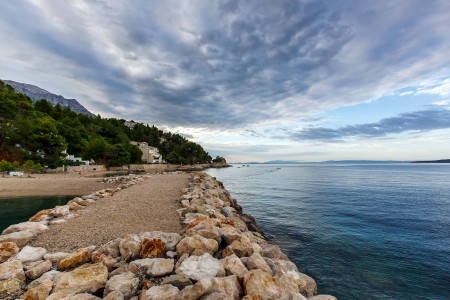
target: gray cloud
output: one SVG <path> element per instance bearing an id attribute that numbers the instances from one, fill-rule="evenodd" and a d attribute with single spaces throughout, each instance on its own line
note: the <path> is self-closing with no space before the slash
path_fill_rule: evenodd
<path id="1" fill-rule="evenodd" d="M 442 129 L 446 129 L 450 128 L 450 110 L 444 109 L 429 109 L 420 111 L 401 114 L 399 116 L 383 119 L 378 122 L 374 123 L 361 124 L 344 126 L 336 129 L 320 127 L 307 128 L 300 131 L 288 133 L 288 138 L 299 141 L 309 140 L 316 141 L 333 142 L 348 138 L 381 138 L 391 134 L 419 131 L 420 132 Z"/>
<path id="2" fill-rule="evenodd" d="M 422 79 L 440 69 L 449 67 L 450 33 L 446 27 L 450 9 L 447 1 L 433 1 L 424 6 L 422 1 L 342 1 L 338 2 L 287 0 L 278 1 L 262 0 L 236 1 L 134 1 L 132 6 L 126 1 L 90 1 L 64 2 L 53 0 L 31 2 L 23 0 L 11 2 L 5 1 L 0 4 L 0 43 L 9 46 L 0 48 L 0 70 L 4 70 L 0 77 L 33 84 L 68 97 L 74 97 L 95 113 L 170 126 L 183 126 L 217 128 L 238 128 L 271 120 L 279 124 L 301 120 L 310 115 L 324 110 L 369 100 L 412 82 L 410 78 Z"/>

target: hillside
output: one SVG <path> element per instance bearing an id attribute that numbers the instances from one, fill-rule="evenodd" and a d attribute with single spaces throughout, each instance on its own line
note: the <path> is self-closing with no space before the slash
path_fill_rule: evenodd
<path id="1" fill-rule="evenodd" d="M 34 102 L 39 100 L 44 99 L 50 102 L 54 106 L 59 104 L 63 107 L 69 107 L 70 109 L 78 114 L 83 114 L 91 116 L 96 116 L 89 111 L 75 99 L 67 99 L 60 95 L 56 95 L 41 88 L 33 85 L 22 83 L 17 82 L 9 80 L 2 80 L 6 83 L 14 87 L 17 92 L 22 93 L 26 95 Z"/>

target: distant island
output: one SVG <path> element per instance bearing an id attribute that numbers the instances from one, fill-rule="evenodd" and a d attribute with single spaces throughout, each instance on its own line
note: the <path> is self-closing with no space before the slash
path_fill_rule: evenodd
<path id="1" fill-rule="evenodd" d="M 414 161 L 410 163 L 450 163 L 450 159 L 442 159 L 440 160 L 421 161 Z"/>
<path id="2" fill-rule="evenodd" d="M 273 161 L 261 162 L 234 162 L 231 164 L 382 164 L 405 163 L 409 163 L 409 161 L 401 161 L 385 160 L 387 161 L 381 160 L 334 160 L 315 162 L 293 161 L 275 160 L 271 160 Z"/>

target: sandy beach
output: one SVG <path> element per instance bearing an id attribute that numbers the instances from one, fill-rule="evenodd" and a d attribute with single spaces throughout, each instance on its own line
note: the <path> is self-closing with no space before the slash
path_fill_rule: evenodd
<path id="1" fill-rule="evenodd" d="M 31 196 L 54 195 L 82 195 L 87 194 L 106 188 L 111 187 L 111 184 L 101 183 L 101 177 L 89 177 L 97 173 L 82 173 L 81 178 L 78 173 L 57 173 L 55 174 L 31 174 L 31 178 L 29 178 L 25 175 L 21 177 L 0 176 L 0 197 Z M 98 173 L 102 175 L 106 173 Z"/>
<path id="2" fill-rule="evenodd" d="M 133 186 L 118 192 L 112 196 L 99 199 L 93 204 L 84 209 L 79 211 L 79 216 L 64 223 L 50 226 L 50 229 L 38 235 L 32 243 L 33 246 L 43 247 L 52 252 L 69 251 L 82 247 L 94 245 L 98 246 L 129 233 L 139 233 L 150 231 L 179 232 L 181 228 L 178 215 L 176 211 L 179 207 L 177 202 L 182 194 L 182 188 L 187 187 L 189 174 L 183 173 L 181 174 L 167 174 L 153 175 L 149 178 Z M 75 182 L 81 180 L 75 178 Z"/>

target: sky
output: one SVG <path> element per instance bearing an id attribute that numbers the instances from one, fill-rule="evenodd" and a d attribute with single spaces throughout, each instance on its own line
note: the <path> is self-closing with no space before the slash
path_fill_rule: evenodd
<path id="1" fill-rule="evenodd" d="M 108 0 L 16 0 L 0 1 L 0 78 L 36 85 L 53 93 L 76 99 L 90 111 L 103 117 L 123 118 L 157 126 L 199 143 L 213 156 L 222 155 L 232 162 L 281 160 L 314 161 L 357 159 L 378 160 L 424 160 L 450 158 L 450 1 L 416 0 L 305 1 L 301 0 L 192 1 Z"/>

